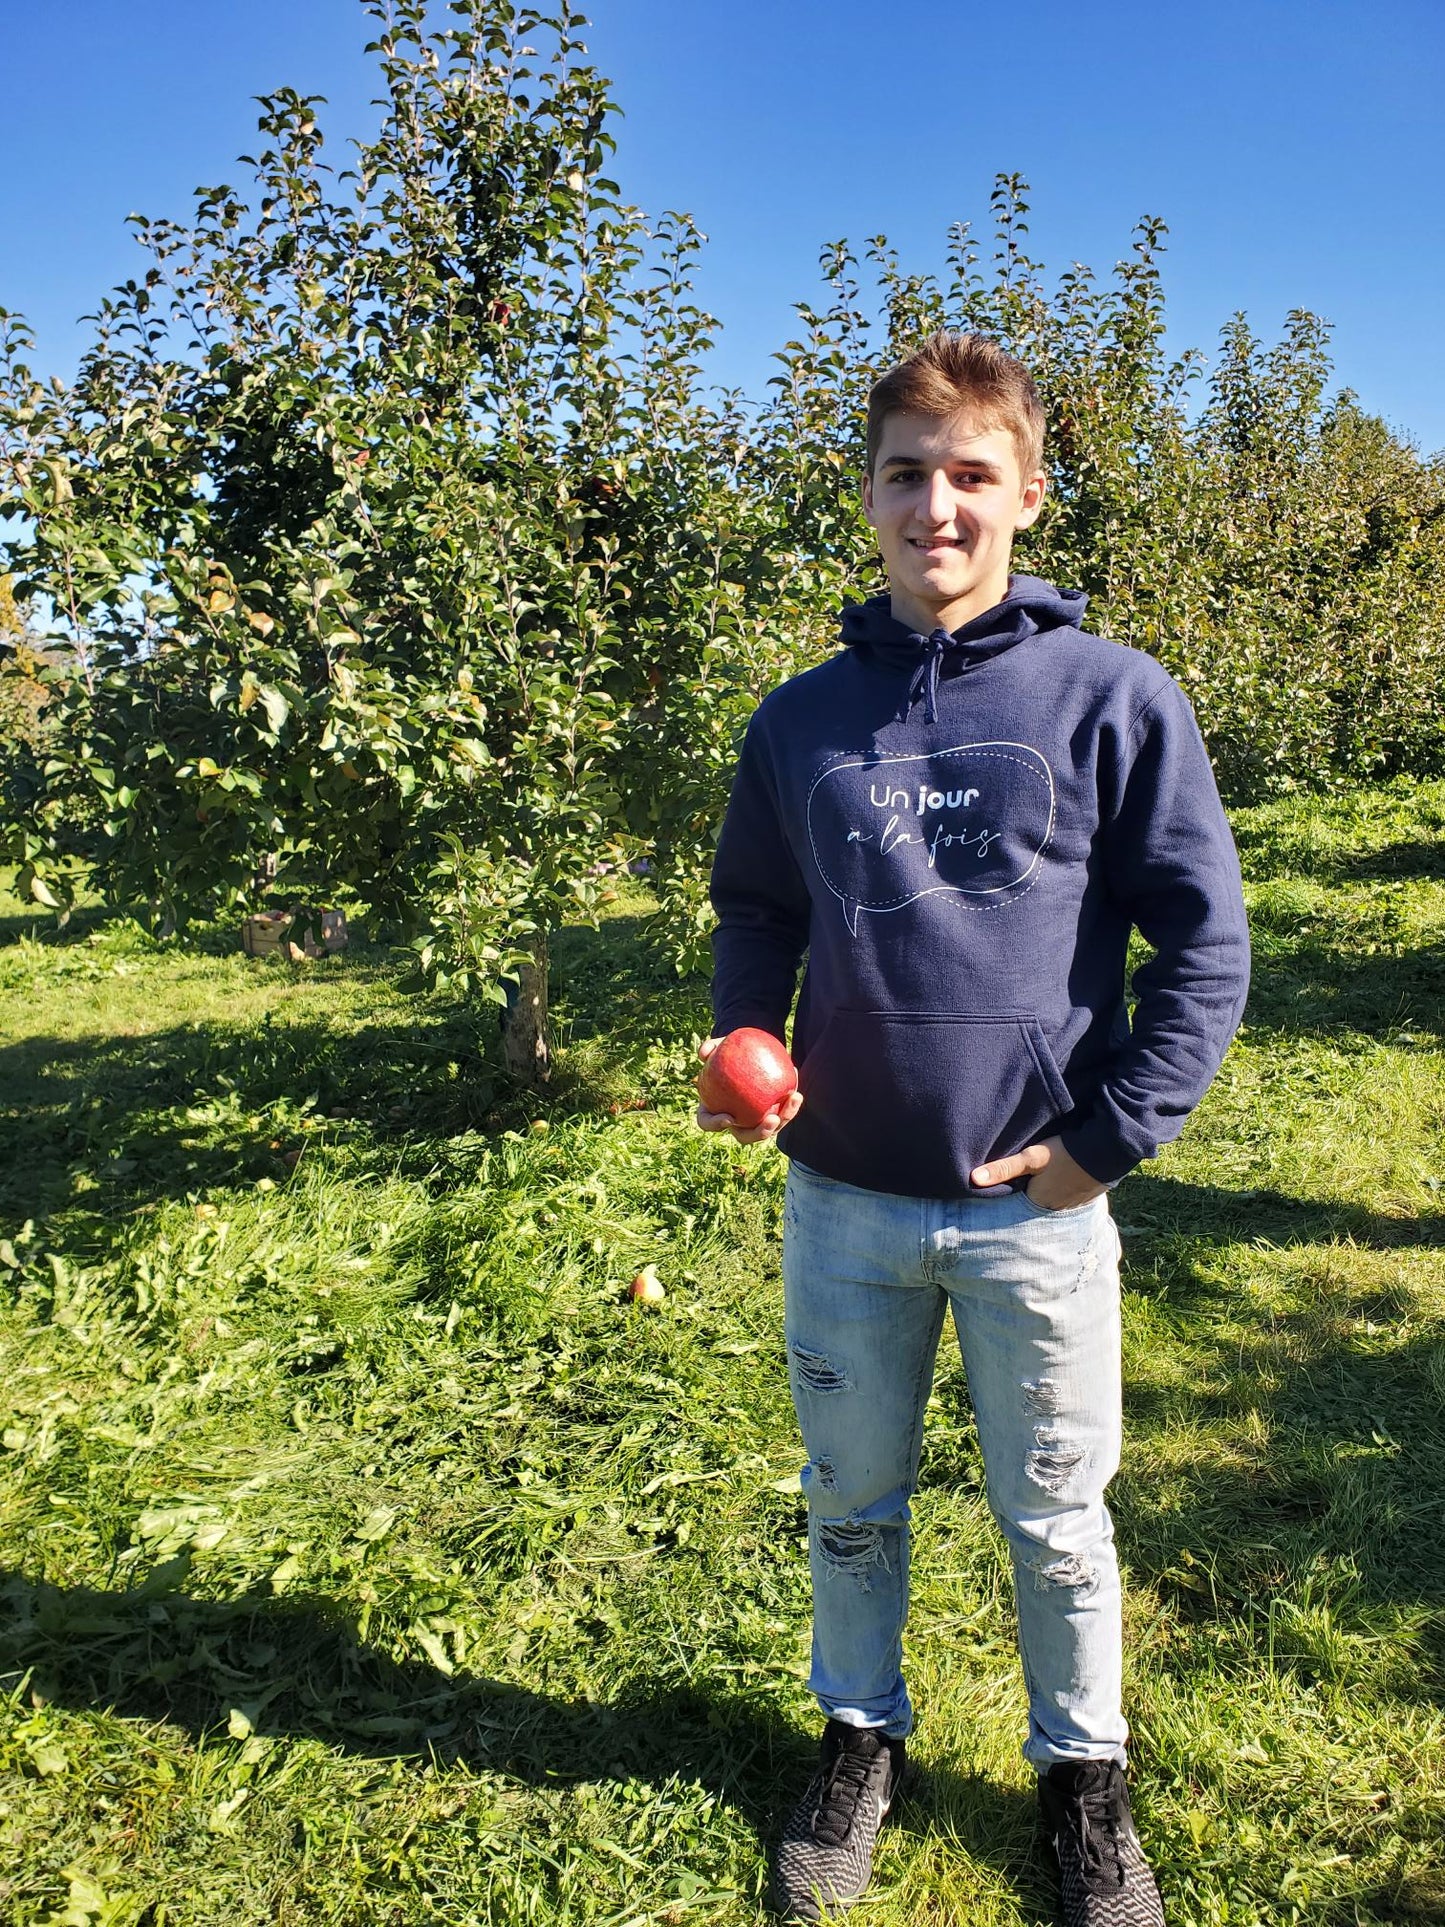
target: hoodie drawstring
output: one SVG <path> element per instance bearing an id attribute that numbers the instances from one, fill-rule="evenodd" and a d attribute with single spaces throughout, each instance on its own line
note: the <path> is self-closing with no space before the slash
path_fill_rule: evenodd
<path id="1" fill-rule="evenodd" d="M 911 680 L 903 712 L 903 716 L 922 693 L 925 698 L 925 722 L 935 723 L 939 676 L 946 649 L 954 640 L 946 630 L 937 629 L 928 638 L 919 638 L 925 642 L 928 653 Z"/>
<path id="2" fill-rule="evenodd" d="M 842 610 L 840 641 L 885 672 L 901 671 L 897 720 L 905 725 L 918 698 L 924 696 L 927 722 L 937 723 L 940 678 L 952 658 L 961 672 L 1041 633 L 1078 628 L 1088 599 L 1080 592 L 1062 591 L 1033 576 L 1011 576 L 1008 596 L 952 633 L 938 626 L 929 635 L 913 629 L 892 614 L 890 596 L 885 592 Z"/>

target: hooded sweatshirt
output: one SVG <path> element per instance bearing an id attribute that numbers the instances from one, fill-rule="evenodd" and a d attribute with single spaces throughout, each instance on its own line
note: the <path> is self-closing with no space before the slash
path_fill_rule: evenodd
<path id="1" fill-rule="evenodd" d="M 1248 941 L 1237 859 L 1202 739 L 1184 694 L 1152 657 L 1080 631 L 1085 596 L 1015 575 L 1005 600 L 955 632 L 911 633 L 881 596 L 843 611 L 840 653 L 768 695 L 747 730 L 713 867 L 715 1033 L 755 1025 L 784 1040 L 800 961 L 808 959 L 790 1041 L 805 1105 L 778 1139 L 783 1151 L 825 1176 L 876 1191 L 927 1197 L 967 1196 L 972 1168 L 1055 1134 L 1087 1173 L 1108 1185 L 1177 1134 L 1216 1072 L 1241 1015 L 1248 979 Z M 1154 951 L 1133 977 L 1133 1021 L 1126 1003 L 1126 950 L 1135 927 Z"/>

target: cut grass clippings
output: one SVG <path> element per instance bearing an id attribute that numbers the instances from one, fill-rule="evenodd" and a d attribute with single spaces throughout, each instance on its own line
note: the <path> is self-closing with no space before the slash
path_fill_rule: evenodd
<path id="1" fill-rule="evenodd" d="M 410 1927 L 410 1923 L 753 1923 L 763 1918 L 764 1841 L 809 1769 L 818 1719 L 805 1688 L 808 1630 L 803 1501 L 780 1339 L 780 1158 L 695 1132 L 689 1079 L 707 1000 L 646 949 L 639 891 L 602 928 L 557 939 L 558 1076 L 541 1097 L 509 1092 L 494 1070 L 491 1017 L 407 994 L 390 954 L 364 947 L 301 967 L 243 957 L 223 932 L 187 949 L 95 912 L 59 938 L 9 898 L 0 921 L 0 1921 L 57 1927 Z M 1257 944 L 1256 985 L 1242 1038 L 1186 1138 L 1117 1190 L 1126 1254 L 1126 1461 L 1111 1493 L 1125 1566 L 1136 1808 L 1173 1921 L 1246 1927 L 1445 1919 L 1445 784 L 1267 806 L 1237 816 Z M 927 1433 L 909 1653 L 922 1777 L 883 1842 L 863 1927 L 1031 1927 L 1054 1919 L 1054 1882 L 1035 1842 L 1007 1564 L 987 1509 L 962 1372 L 946 1346 Z M 626 1282 L 652 1262 L 669 1292 L 655 1312 L 628 1303 Z"/>

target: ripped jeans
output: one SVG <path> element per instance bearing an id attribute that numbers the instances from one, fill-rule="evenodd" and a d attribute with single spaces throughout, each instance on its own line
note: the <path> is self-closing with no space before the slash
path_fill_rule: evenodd
<path id="1" fill-rule="evenodd" d="M 1117 1467 L 1122 1437 L 1118 1241 L 1106 1197 L 1063 1212 L 1046 1212 L 1022 1195 L 933 1201 L 868 1191 L 823 1178 L 793 1160 L 787 1179 L 783 1257 L 790 1384 L 804 1442 L 814 1614 L 811 1686 L 827 1716 L 904 1736 L 913 1714 L 900 1666 L 908 1601 L 909 1501 L 917 1483 L 924 1415 L 946 1309 L 952 1306 L 982 1449 L 989 1504 L 1012 1554 L 1030 1728 L 1023 1752 L 1041 1771 L 1060 1759 L 1125 1758 L 1120 1587 L 1105 1490 Z"/>

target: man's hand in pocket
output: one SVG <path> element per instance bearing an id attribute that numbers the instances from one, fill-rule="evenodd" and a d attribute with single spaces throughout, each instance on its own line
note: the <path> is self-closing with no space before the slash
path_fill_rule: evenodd
<path id="1" fill-rule="evenodd" d="M 972 1183 L 980 1187 L 1011 1182 L 1028 1175 L 1026 1194 L 1031 1202 L 1042 1210 L 1064 1210 L 1087 1203 L 1105 1192 L 1107 1186 L 1090 1176 L 1064 1148 L 1061 1139 L 1056 1136 L 1026 1148 L 1020 1152 L 975 1168 L 970 1174 Z"/>

